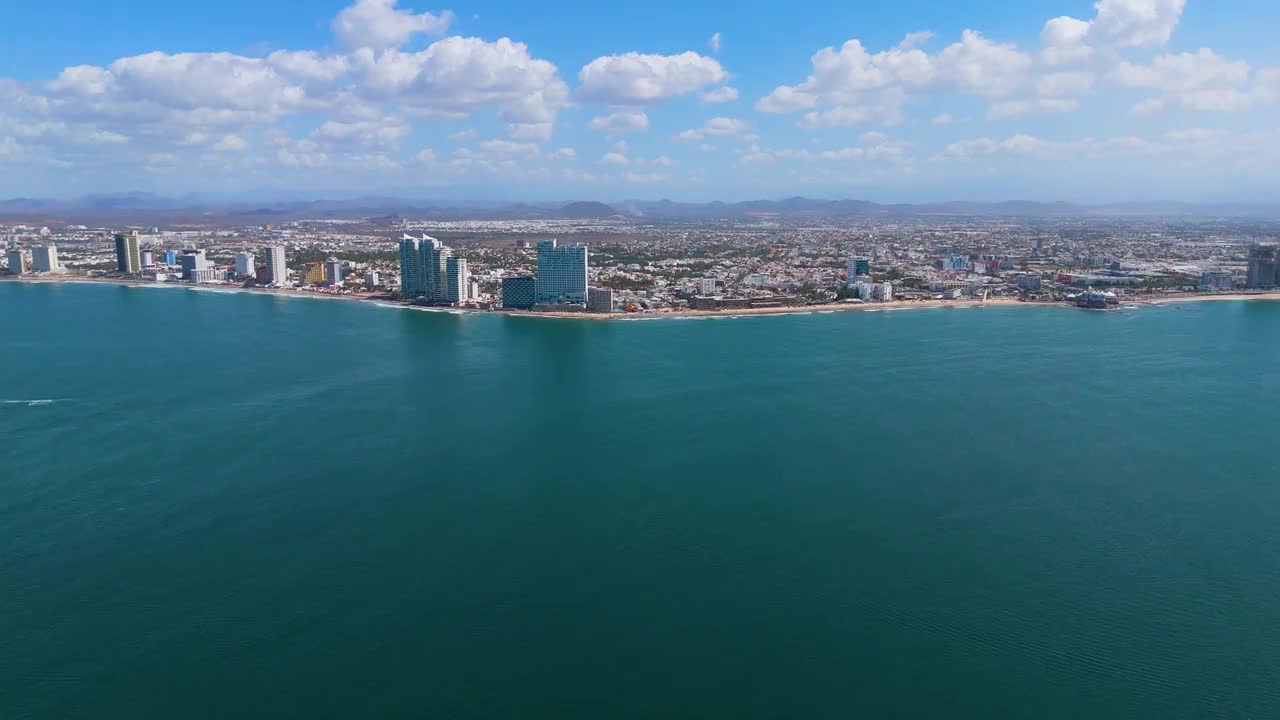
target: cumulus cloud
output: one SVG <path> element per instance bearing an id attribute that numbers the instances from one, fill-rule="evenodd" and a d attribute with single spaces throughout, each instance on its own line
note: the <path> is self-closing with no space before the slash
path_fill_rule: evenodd
<path id="1" fill-rule="evenodd" d="M 1101 139 L 1089 138 L 1067 141 L 1050 141 L 1026 134 L 1018 134 L 1002 140 L 981 138 L 956 142 L 949 145 L 937 159 L 951 160 L 998 155 L 1017 156 L 1043 156 L 1094 157 L 1121 154 L 1153 154 L 1165 150 L 1160 144 L 1132 136 L 1125 136 Z"/>
<path id="2" fill-rule="evenodd" d="M 724 80 L 729 76 L 717 60 L 690 51 L 677 55 L 642 54 L 634 52 L 597 58 L 582 68 L 579 74 L 580 85 L 577 94 L 581 100 L 615 105 L 630 105 L 652 103 L 691 93 Z"/>
<path id="3" fill-rule="evenodd" d="M 1048 112 L 1068 112 L 1079 108 L 1079 102 L 1073 99 L 1051 98 L 1030 99 L 1002 101 L 992 105 L 988 112 L 988 118 L 998 118 L 1017 117 Z"/>
<path id="4" fill-rule="evenodd" d="M 191 119 L 213 121 L 221 117 L 229 121 L 263 120 L 305 108 L 306 92 L 268 59 L 249 58 L 227 53 L 151 53 L 118 59 L 107 67 L 77 66 L 67 68 L 45 86 L 52 108 L 74 115 L 125 118 L 161 114 L 168 120 Z"/>
<path id="5" fill-rule="evenodd" d="M 1108 75 L 1107 82 L 1116 87 L 1154 90 L 1158 94 L 1134 107 L 1136 112 L 1150 112 L 1172 107 L 1196 111 L 1238 111 L 1279 99 L 1270 79 L 1278 70 L 1266 69 L 1254 74 L 1247 62 L 1229 60 L 1208 49 L 1202 49 L 1195 53 L 1167 54 L 1155 57 L 1147 66 L 1122 61 Z"/>
<path id="6" fill-rule="evenodd" d="M 498 155 L 537 156 L 539 152 L 538 147 L 535 143 L 514 141 L 501 139 L 492 139 L 476 144 L 482 152 Z"/>
<path id="7" fill-rule="evenodd" d="M 1102 43 L 1125 47 L 1141 47 L 1166 44 L 1180 20 L 1187 0 L 1100 0 L 1095 5 L 1097 15 L 1090 29 L 1090 38 Z"/>
<path id="8" fill-rule="evenodd" d="M 430 116 L 463 116 L 483 107 L 496 107 L 500 117 L 513 122 L 532 123 L 553 121 L 556 113 L 568 100 L 568 88 L 560 78 L 554 64 L 531 56 L 526 45 L 506 38 L 491 42 L 479 39 L 454 36 L 443 39 L 418 52 L 410 53 L 393 50 L 376 53 L 366 48 L 351 54 L 354 89 L 357 94 L 372 101 L 396 103 Z"/>
<path id="9" fill-rule="evenodd" d="M 945 48 L 937 57 L 936 62 L 940 79 L 947 90 L 956 90 L 989 97 L 1001 97 L 1014 92 L 1023 83 L 1032 64 L 1030 56 L 1018 50 L 1014 44 L 992 42 L 976 31 L 966 30 L 962 35 L 961 41 Z"/>
<path id="10" fill-rule="evenodd" d="M 247 147 L 246 141 L 237 135 L 226 135 L 211 146 L 212 150 L 220 152 L 231 152 L 243 150 Z"/>
<path id="11" fill-rule="evenodd" d="M 866 123 L 895 124 L 901 121 L 901 107 L 911 94 L 941 94 L 970 93 L 992 98 L 1010 95 L 1025 83 L 1033 62 L 1031 57 L 1011 44 L 993 42 L 976 31 L 965 30 L 959 41 L 946 47 L 935 56 L 919 47 L 933 36 L 928 33 L 912 33 L 893 48 L 872 54 L 856 38 L 846 42 L 838 49 L 827 46 L 811 57 L 813 72 L 799 85 L 780 86 L 756 103 L 756 109 L 763 112 L 782 113 L 810 110 L 800 122 L 801 127 L 814 128 L 843 126 Z"/>
<path id="12" fill-rule="evenodd" d="M 1186 0 L 1100 0 L 1094 4 L 1096 13 L 1094 19 L 1086 20 L 1065 16 L 1050 19 L 1041 31 L 1041 59 L 1047 66 L 1059 66 L 1085 63 L 1095 56 L 1098 48 L 1114 49 L 1118 48 L 1159 46 L 1168 42 L 1180 20 Z"/>
<path id="13" fill-rule="evenodd" d="M 365 150 L 380 150 L 397 148 L 402 139 L 410 133 L 411 127 L 400 118 L 390 117 L 375 121 L 363 121 L 350 123 L 327 121 L 310 134 L 310 139 L 330 149 L 351 148 L 361 148 Z"/>
<path id="14" fill-rule="evenodd" d="M 619 141 L 613 145 L 611 151 L 602 156 L 600 163 L 605 165 L 626 166 L 631 163 L 627 155 L 629 149 L 628 144 L 624 141 Z"/>
<path id="15" fill-rule="evenodd" d="M 730 102 L 739 98 L 739 93 L 737 89 L 729 86 L 723 86 L 700 94 L 700 101 L 705 104 L 716 104 Z"/>
<path id="16" fill-rule="evenodd" d="M 660 155 L 656 157 L 648 160 L 641 159 L 637 161 L 638 164 L 665 167 L 673 167 L 679 164 L 677 161 L 665 155 Z"/>
<path id="17" fill-rule="evenodd" d="M 1039 53 L 1027 52 L 1010 43 L 996 41 L 971 28 L 962 32 L 959 40 L 932 54 L 924 48 L 933 38 L 931 33 L 910 33 L 896 46 L 873 54 L 856 38 L 838 47 L 823 48 L 811 57 L 812 72 L 802 83 L 780 86 L 756 102 L 756 110 L 769 113 L 806 112 L 797 124 L 805 128 L 823 128 L 865 124 L 893 125 L 903 121 L 903 106 L 915 95 L 972 95 L 992 102 L 988 115 L 996 117 L 1073 109 L 1080 103 L 1072 99 L 1091 92 L 1097 77 L 1096 68 L 1082 67 L 1097 60 L 1101 48 L 1114 63 L 1116 49 L 1154 46 L 1166 43 L 1180 20 L 1186 0 L 1097 0 L 1093 19 L 1085 20 L 1064 16 L 1048 20 L 1041 31 Z"/>
<path id="18" fill-rule="evenodd" d="M 403 46 L 413 35 L 421 33 L 436 35 L 443 34 L 454 19 L 452 13 L 447 10 L 438 15 L 427 12 L 416 14 L 409 10 L 396 9 L 396 0 L 358 0 L 354 4 L 342 10 L 332 22 L 331 28 L 339 45 L 348 49 L 371 48 L 376 50 Z"/>
<path id="19" fill-rule="evenodd" d="M 809 129 L 852 126 L 863 124 L 894 125 L 902 123 L 902 107 L 907 98 L 907 92 L 901 88 L 893 87 L 871 95 L 863 103 L 840 105 L 826 110 L 807 112 L 798 123 L 800 127 Z"/>
<path id="20" fill-rule="evenodd" d="M 1079 72 L 1058 72 L 1045 74 L 1037 79 L 1035 85 L 1035 92 L 1041 97 L 1060 97 L 1077 96 L 1087 93 L 1093 88 L 1096 78 L 1096 73 L 1085 71 Z"/>
<path id="21" fill-rule="evenodd" d="M 638 110 L 621 110 L 611 114 L 594 117 L 588 124 L 589 129 L 600 130 L 613 134 L 632 132 L 643 132 L 649 130 L 649 118 L 645 112 Z"/>
<path id="22" fill-rule="evenodd" d="M 1054 66 L 1086 62 L 1093 54 L 1093 47 L 1086 43 L 1092 26 L 1090 22 L 1064 16 L 1047 21 L 1041 33 L 1041 59 L 1046 65 Z"/>
<path id="23" fill-rule="evenodd" d="M 748 128 L 747 124 L 740 119 L 724 117 L 717 117 L 706 121 L 702 127 L 685 131 L 679 134 L 679 139 L 689 142 L 699 142 L 709 136 L 727 136 L 736 135 L 744 131 Z"/>
<path id="24" fill-rule="evenodd" d="M 518 140 L 538 142 L 548 142 L 552 137 L 554 126 L 552 122 L 536 122 L 532 123 L 516 123 L 508 124 L 506 130 L 507 137 L 514 140 Z"/>

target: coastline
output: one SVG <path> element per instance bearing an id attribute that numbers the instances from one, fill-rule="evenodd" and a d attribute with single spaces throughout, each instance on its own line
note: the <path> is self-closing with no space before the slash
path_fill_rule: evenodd
<path id="1" fill-rule="evenodd" d="M 581 312 L 561 312 L 421 306 L 391 300 L 382 295 L 339 295 L 294 289 L 257 287 L 231 287 L 211 284 L 203 286 L 180 282 L 148 282 L 119 278 L 98 278 L 70 275 L 58 276 L 7 276 L 2 280 L 39 284 L 95 284 L 142 288 L 167 288 L 216 293 L 269 295 L 275 297 L 363 302 L 379 306 L 418 311 L 457 314 L 501 315 L 513 317 L 599 321 L 628 321 L 674 319 L 732 318 L 845 312 L 1016 306 L 1073 308 L 1064 302 L 1032 302 L 1003 297 L 984 300 L 900 300 L 878 303 L 834 303 L 818 305 L 722 310 L 692 310 L 605 314 Z M 1157 306 L 1190 302 L 1280 300 L 1279 291 L 1240 292 L 1167 296 L 1144 298 L 1125 298 L 1125 304 Z"/>

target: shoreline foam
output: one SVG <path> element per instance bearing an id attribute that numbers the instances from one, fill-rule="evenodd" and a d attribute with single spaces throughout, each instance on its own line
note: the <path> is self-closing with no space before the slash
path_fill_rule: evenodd
<path id="1" fill-rule="evenodd" d="M 850 303 L 727 310 L 689 310 L 662 312 L 601 314 L 582 312 L 558 312 L 499 309 L 487 310 L 466 308 L 422 306 L 392 301 L 383 296 L 359 295 L 340 295 L 280 288 L 210 286 L 204 287 L 184 283 L 150 282 L 111 278 L 91 278 L 75 276 L 45 277 L 6 277 L 4 280 L 37 284 L 58 284 L 113 285 L 125 287 L 179 289 L 216 294 L 247 294 L 291 299 L 295 298 L 361 302 L 378 307 L 459 315 L 499 315 L 510 317 L 599 321 L 634 321 L 645 320 L 739 318 L 816 314 L 833 314 L 839 312 L 864 312 L 1010 306 L 1074 308 L 1064 302 L 1028 302 L 1011 298 L 993 298 L 985 300 L 965 300 L 893 301 L 881 303 Z M 1257 301 L 1280 300 L 1280 291 L 1262 291 L 1133 298 L 1124 298 L 1127 306 L 1157 306 L 1182 303 L 1212 301 Z"/>

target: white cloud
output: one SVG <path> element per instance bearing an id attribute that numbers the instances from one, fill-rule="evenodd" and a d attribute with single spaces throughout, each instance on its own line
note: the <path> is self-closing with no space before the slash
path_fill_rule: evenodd
<path id="1" fill-rule="evenodd" d="M 1092 23 L 1071 17 L 1063 16 L 1047 21 L 1040 35 L 1042 47 L 1040 58 L 1046 65 L 1055 66 L 1081 63 L 1086 61 L 1093 55 L 1093 48 L 1086 43 Z"/>
<path id="2" fill-rule="evenodd" d="M 1165 54 L 1157 57 L 1147 66 L 1122 61 L 1109 74 L 1106 81 L 1116 87 L 1154 90 L 1159 94 L 1140 103 L 1133 110 L 1138 113 L 1152 112 L 1171 107 L 1197 111 L 1239 111 L 1277 100 L 1278 95 L 1268 82 L 1275 70 L 1265 69 L 1253 74 L 1248 62 L 1227 60 L 1208 49 L 1202 49 L 1196 53 Z"/>
<path id="3" fill-rule="evenodd" d="M 1092 158 L 1108 158 L 1120 155 L 1150 155 L 1164 152 L 1168 149 L 1161 144 L 1131 136 L 1125 136 L 1101 139 L 1089 138 L 1067 141 L 1052 141 L 1025 134 L 1018 134 L 1003 140 L 981 138 L 951 143 L 936 160 L 959 160 L 998 155 L 1017 157 L 1061 157 L 1073 159 Z"/>
<path id="4" fill-rule="evenodd" d="M 565 159 L 571 159 L 575 158 L 577 154 L 575 149 L 570 147 L 562 147 L 551 153 L 547 157 L 554 160 Z"/>
<path id="5" fill-rule="evenodd" d="M 756 109 L 761 112 L 782 113 L 810 110 L 799 123 L 804 128 L 836 127 L 866 123 L 896 124 L 902 121 L 902 107 L 912 94 L 943 94 L 970 93 L 992 98 L 1008 96 L 1024 85 L 1032 69 L 1033 59 L 1012 45 L 992 42 L 973 30 L 965 30 L 960 41 L 948 46 L 936 55 L 931 55 L 918 47 L 932 37 L 930 33 L 912 33 L 896 46 L 875 54 L 869 53 L 858 39 L 849 40 L 838 50 L 828 46 L 811 57 L 813 71 L 804 82 L 793 86 L 782 85 L 756 103 Z"/>
<path id="6" fill-rule="evenodd" d="M 643 132 L 649 130 L 649 118 L 645 112 L 638 110 L 621 110 L 612 114 L 594 117 L 588 124 L 589 129 L 606 131 L 611 134 L 631 132 Z"/>
<path id="7" fill-rule="evenodd" d="M 809 112 L 797 123 L 800 127 L 809 129 L 850 126 L 862 124 L 895 125 L 902 122 L 902 106 L 907 98 L 907 93 L 899 87 L 887 89 L 868 97 L 866 102 L 854 105 L 843 105 L 826 110 Z"/>
<path id="8" fill-rule="evenodd" d="M 962 40 L 944 49 L 937 57 L 938 76 L 948 88 L 988 97 L 1000 97 L 1013 93 L 1025 81 L 1032 64 L 1031 58 L 1013 45 L 992 42 L 976 31 L 966 30 L 962 35 Z"/>
<path id="9" fill-rule="evenodd" d="M 724 117 L 716 117 L 706 121 L 702 128 L 687 130 L 679 134 L 679 139 L 690 142 L 699 142 L 708 136 L 731 136 L 744 132 L 748 127 L 746 123 L 739 119 Z"/>
<path id="10" fill-rule="evenodd" d="M 842 149 L 824 151 L 820 153 L 820 157 L 825 160 L 839 160 L 860 159 L 864 157 L 866 153 L 866 149 L 859 147 L 847 147 Z"/>
<path id="11" fill-rule="evenodd" d="M 472 128 L 468 128 L 468 129 L 456 132 L 448 136 L 450 140 L 459 143 L 473 141 L 477 136 L 476 130 Z"/>
<path id="12" fill-rule="evenodd" d="M 1097 15 L 1090 29 L 1090 38 L 1100 43 L 1126 47 L 1142 47 L 1166 44 L 1180 20 L 1187 0 L 1099 0 L 1095 5 Z"/>
<path id="13" fill-rule="evenodd" d="M 506 130 L 507 137 L 514 140 L 541 142 L 546 142 L 551 139 L 553 131 L 553 122 L 537 122 L 535 123 L 516 123 L 508 124 Z"/>
<path id="14" fill-rule="evenodd" d="M 396 10 L 396 0 L 358 0 L 354 4 L 343 9 L 332 22 L 331 28 L 340 46 L 350 49 L 364 48 L 381 49 L 400 47 L 414 35 L 420 33 L 437 35 L 445 33 L 453 18 L 452 12 L 446 11 L 437 16 L 431 13 L 414 14 L 411 10 Z"/>
<path id="15" fill-rule="evenodd" d="M 1051 98 L 1036 98 L 1034 99 L 1009 100 L 996 103 L 988 111 L 988 118 L 998 118 L 1017 117 L 1048 112 L 1068 112 L 1079 108 L 1079 102 L 1073 99 Z"/>
<path id="16" fill-rule="evenodd" d="M 634 52 L 597 58 L 582 68 L 579 74 L 580 86 L 577 92 L 579 99 L 606 104 L 625 105 L 651 103 L 691 93 L 724 80 L 728 75 L 718 61 L 690 51 L 677 55 L 642 54 Z"/>
<path id="17" fill-rule="evenodd" d="M 722 46 L 722 37 L 720 32 L 715 32 L 708 41 L 708 45 L 713 52 L 718 53 Z"/>
<path id="18" fill-rule="evenodd" d="M 1096 79 L 1095 73 L 1084 71 L 1078 72 L 1056 72 L 1043 75 L 1036 80 L 1035 89 L 1036 94 L 1043 97 L 1066 97 L 1083 95 L 1092 89 Z"/>
<path id="19" fill-rule="evenodd" d="M 517 142 L 500 139 L 492 139 L 476 144 L 482 152 L 499 155 L 535 156 L 539 154 L 538 146 L 530 142 Z"/>
<path id="20" fill-rule="evenodd" d="M 671 177 L 669 174 L 655 173 L 639 173 L 629 171 L 621 176 L 626 181 L 634 183 L 658 183 L 670 181 Z"/>
<path id="21" fill-rule="evenodd" d="M 941 126 L 952 124 L 954 121 L 954 117 L 949 113 L 942 113 L 933 117 L 930 121 L 932 125 Z"/>
<path id="22" fill-rule="evenodd" d="M 664 167 L 672 167 L 676 166 L 680 163 L 666 155 L 660 155 L 652 159 L 638 158 L 635 161 L 637 165 L 642 165 Z"/>
<path id="23" fill-rule="evenodd" d="M 629 147 L 626 141 L 617 141 L 612 147 L 611 151 L 605 154 L 600 160 L 600 164 L 625 166 L 631 163 L 627 155 Z"/>
<path id="24" fill-rule="evenodd" d="M 739 156 L 739 164 L 744 165 L 771 165 L 775 163 L 776 159 L 773 154 L 763 150 L 757 145 L 753 144 L 746 148 L 738 150 Z"/>
<path id="25" fill-rule="evenodd" d="M 435 162 L 436 158 L 434 151 L 428 147 L 419 151 L 414 157 L 415 161 L 421 164 L 431 164 Z"/>
<path id="26" fill-rule="evenodd" d="M 211 146 L 211 150 L 222 152 L 231 152 L 243 150 L 247 147 L 247 142 L 237 135 L 227 135 Z"/>
<path id="27" fill-rule="evenodd" d="M 716 104 L 730 102 L 739 98 L 739 93 L 737 89 L 729 86 L 723 86 L 700 94 L 700 102 L 707 104 Z"/>
<path id="28" fill-rule="evenodd" d="M 219 111 L 239 120 L 262 120 L 303 109 L 306 93 L 301 86 L 290 81 L 267 60 L 243 57 L 227 53 L 182 53 L 171 55 L 160 52 L 117 59 L 106 68 L 90 66 L 69 67 L 46 86 L 54 109 L 85 116 L 128 118 L 162 114 L 171 120 L 203 111 L 206 119 L 214 119 Z"/>
<path id="29" fill-rule="evenodd" d="M 1217 129 L 1193 128 L 1171 131 L 1165 133 L 1165 138 L 1170 141 L 1176 143 L 1202 143 L 1215 140 L 1225 135 L 1225 131 Z"/>
<path id="30" fill-rule="evenodd" d="M 356 147 L 370 150 L 395 149 L 402 139 L 410 133 L 411 129 L 401 118 L 389 117 L 378 121 L 364 121 L 349 123 L 327 121 L 310 134 L 310 139 L 325 146 L 331 150 L 346 147 Z"/>
<path id="31" fill-rule="evenodd" d="M 490 43 L 477 38 L 447 37 L 416 53 L 388 50 L 378 54 L 362 48 L 351 55 L 354 86 L 360 96 L 372 101 L 391 102 L 430 116 L 464 116 L 481 108 L 494 107 L 503 119 L 517 123 L 551 122 L 568 98 L 568 88 L 559 77 L 554 63 L 531 57 L 526 45 L 504 38 Z"/>

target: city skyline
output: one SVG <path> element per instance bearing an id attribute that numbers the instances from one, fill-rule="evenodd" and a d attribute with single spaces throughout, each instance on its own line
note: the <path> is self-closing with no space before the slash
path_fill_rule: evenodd
<path id="1" fill-rule="evenodd" d="M 10 69 L 0 82 L 0 197 L 68 196 L 125 190 L 205 193 L 366 192 L 523 200 L 581 197 L 697 200 L 791 196 L 854 197 L 883 202 L 962 200 L 1265 202 L 1280 190 L 1280 55 L 1266 36 L 1277 10 L 1260 0 L 1099 0 L 1038 0 L 1011 8 L 902 2 L 891 7 L 816 5 L 794 14 L 768 4 L 687 8 L 660 3 L 641 13 L 626 9 L 554 4 L 530 8 L 368 0 L 264 8 L 234 0 L 209 11 L 184 8 L 117 17 L 101 7 L 74 1 L 56 39 L 28 33 L 0 51 Z M 37 25 L 44 9 L 29 5 L 0 9 L 0 22 L 13 27 Z"/>

